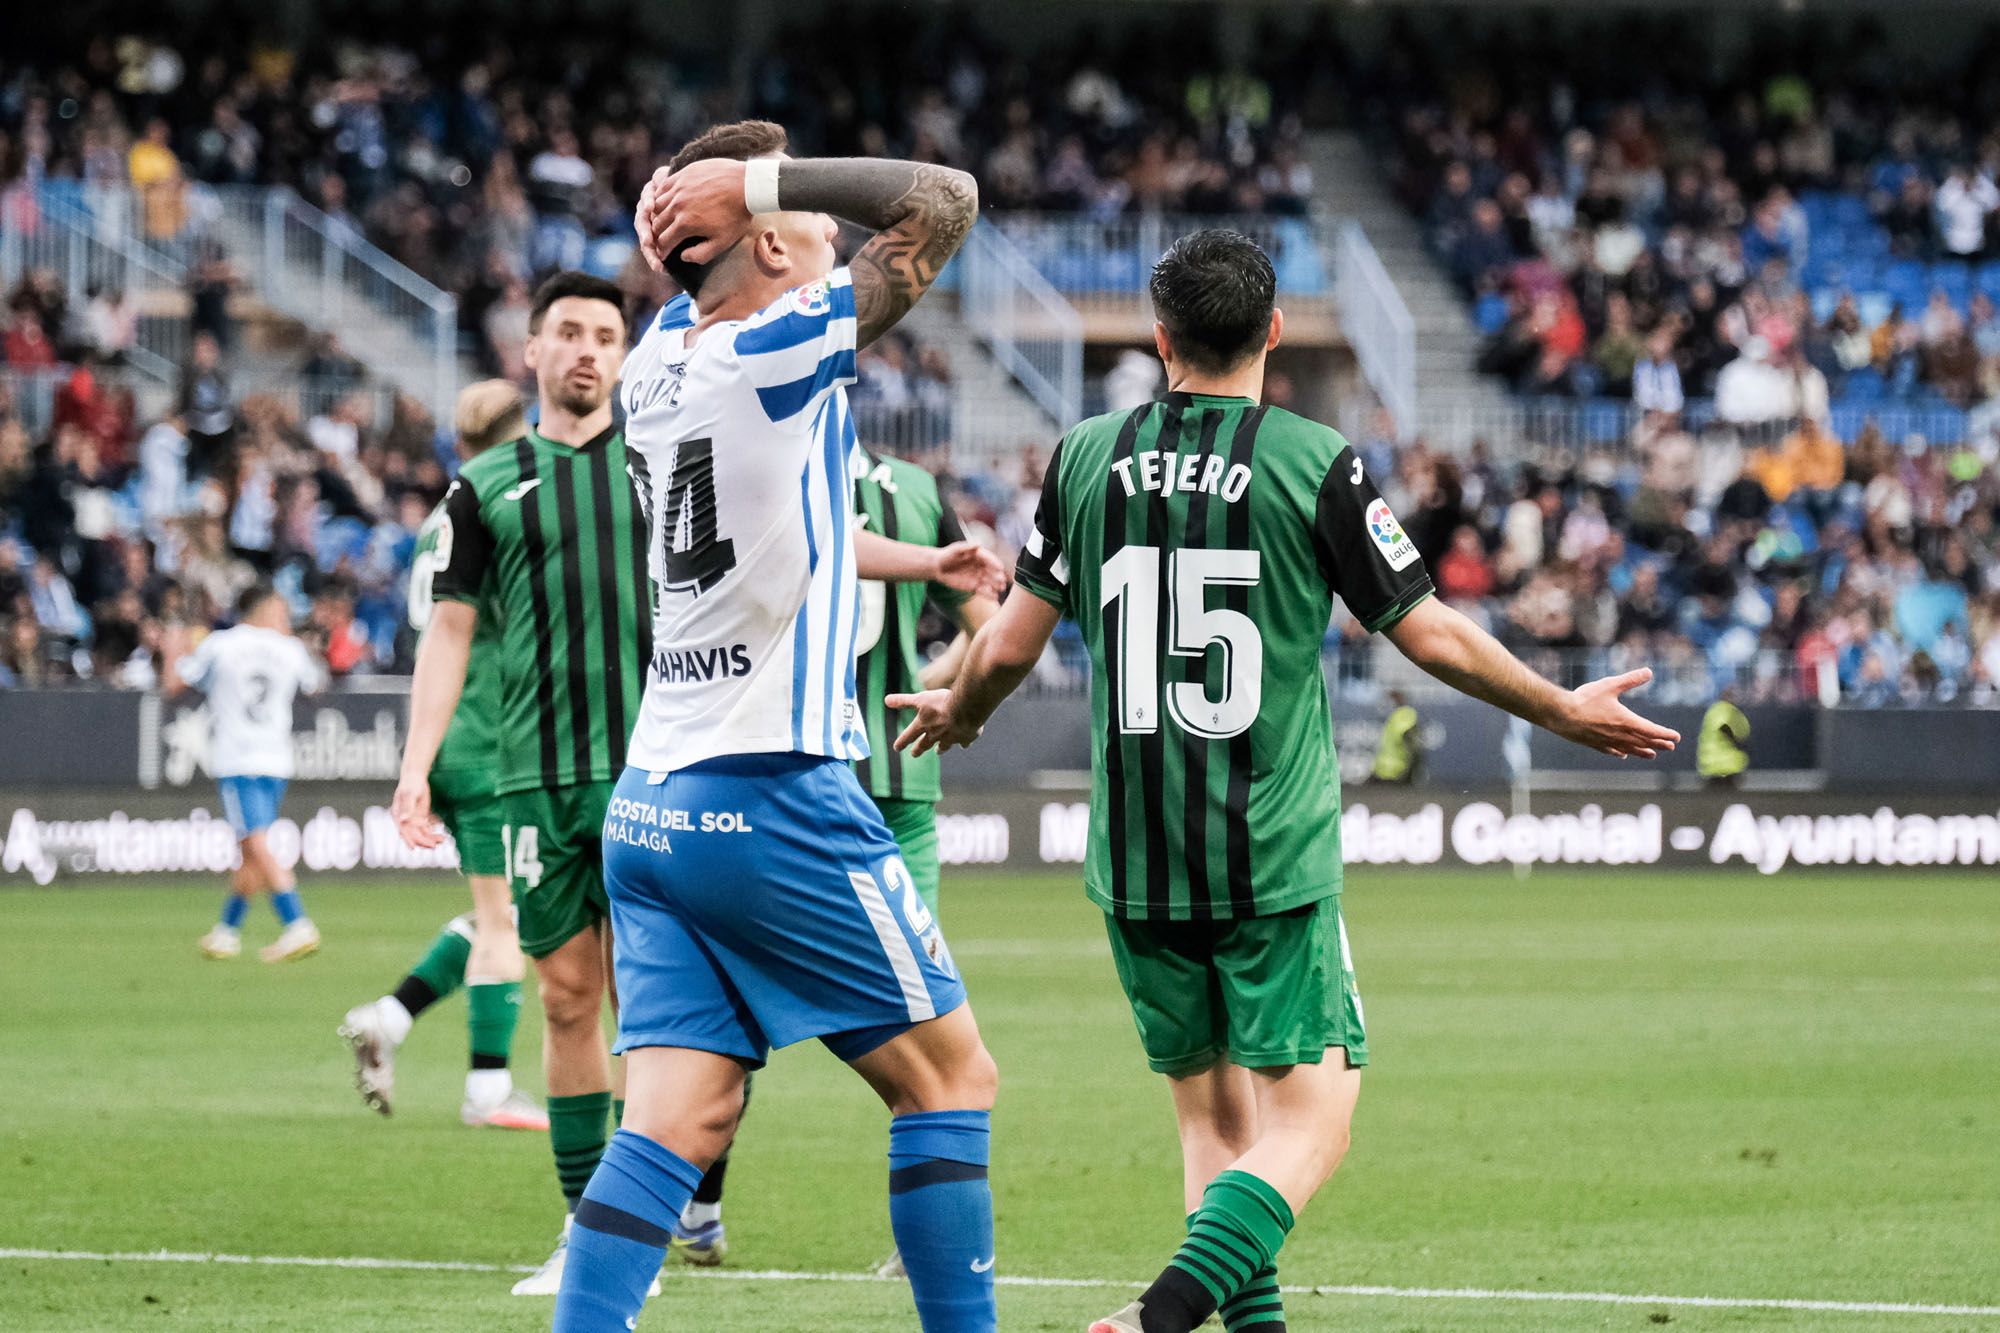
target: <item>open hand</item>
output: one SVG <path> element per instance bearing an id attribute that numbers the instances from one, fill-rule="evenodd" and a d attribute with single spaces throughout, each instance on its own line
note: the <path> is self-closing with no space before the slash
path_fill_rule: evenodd
<path id="1" fill-rule="evenodd" d="M 444 840 L 442 828 L 432 814 L 430 790 L 426 778 L 406 778 L 398 784 L 392 803 L 392 813 L 404 842 L 410 847 L 427 850 L 440 846 Z"/>
<path id="2" fill-rule="evenodd" d="M 649 265 L 672 256 L 684 242 L 692 242 L 680 257 L 690 264 L 701 265 L 717 259 L 743 238 L 751 219 L 744 200 L 745 162 L 725 159 L 707 159 L 690 164 L 678 172 L 657 172 L 643 192 L 635 222 Z"/>
<path id="3" fill-rule="evenodd" d="M 935 582 L 967 594 L 997 597 L 1005 590 L 1005 569 L 997 556 L 971 541 L 959 541 L 938 549 Z"/>
<path id="4" fill-rule="evenodd" d="M 1620 696 L 1649 682 L 1653 674 L 1650 668 L 1641 668 L 1624 674 L 1592 681 L 1572 691 L 1564 715 L 1550 727 L 1556 734 L 1605 754 L 1626 757 L 1656 758 L 1659 751 L 1672 751 L 1680 738 L 1679 733 L 1643 718 L 1626 707 Z"/>
<path id="5" fill-rule="evenodd" d="M 900 733 L 894 744 L 897 750 L 920 756 L 933 749 L 945 750 L 955 746 L 966 747 L 981 734 L 982 728 L 967 726 L 957 718 L 953 705 L 953 695 L 950 690 L 938 689 L 915 694 L 890 694 L 884 703 L 891 709 L 915 709 L 918 716 Z"/>

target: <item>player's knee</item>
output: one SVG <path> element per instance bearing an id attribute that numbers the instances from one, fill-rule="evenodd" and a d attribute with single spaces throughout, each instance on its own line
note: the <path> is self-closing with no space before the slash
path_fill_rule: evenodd
<path id="1" fill-rule="evenodd" d="M 998 1065 L 982 1042 L 975 1045 L 962 1061 L 951 1079 L 954 1109 L 989 1110 L 996 1104 L 999 1082 Z"/>
<path id="2" fill-rule="evenodd" d="M 545 975 L 540 978 L 537 989 L 544 1013 L 545 1023 L 551 1032 L 561 1035 L 583 1033 L 600 1025 L 603 996 L 596 988 L 579 984 L 575 979 Z"/>

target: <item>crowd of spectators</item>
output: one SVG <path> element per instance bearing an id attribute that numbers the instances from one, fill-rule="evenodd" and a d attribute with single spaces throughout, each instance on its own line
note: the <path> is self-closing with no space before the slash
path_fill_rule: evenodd
<path id="1" fill-rule="evenodd" d="M 133 438 L 127 393 L 107 395 L 126 412 L 89 410 L 90 368 L 78 367 L 57 396 L 53 419 L 38 441 L 12 397 L 18 377 L 0 377 L 0 688 L 87 681 L 127 688 L 155 687 L 163 660 L 191 635 L 226 621 L 237 595 L 257 579 L 269 579 L 288 599 L 314 646 L 337 675 L 408 668 L 412 646 L 405 625 L 405 590 L 416 532 L 446 483 L 429 416 L 413 403 L 400 403 L 387 428 L 377 429 L 363 399 L 330 400 L 304 420 L 277 395 L 233 392 L 214 339 L 199 335 L 181 402 Z"/>
<path id="2" fill-rule="evenodd" d="M 1401 195 L 1423 222 L 1427 244 L 1464 290 L 1489 338 L 1480 366 L 1528 394 L 1632 397 L 1643 410 L 1678 410 L 1685 399 L 1714 396 L 1723 415 L 1742 422 L 1824 414 L 1830 397 L 1969 406 L 2000 391 L 2000 274 L 1978 266 L 2000 252 L 2000 134 L 1988 132 L 1990 91 L 1980 77 L 1998 48 L 1989 38 L 1952 70 L 1888 61 L 1883 33 L 1865 21 L 1845 33 L 1813 26 L 1788 41 L 1751 42 L 1725 61 L 1707 47 L 1699 25 L 1632 17 L 1622 29 L 1497 35 L 1474 62 L 1453 60 L 1453 48 L 1405 32 L 1362 82 Z M 1622 53 L 1646 49 L 1640 69 Z"/>
<path id="3" fill-rule="evenodd" d="M 191 185 L 289 184 L 328 216 L 459 297 L 463 335 L 498 374 L 523 336 L 527 288 L 547 269 L 589 267 L 612 276 L 630 261 L 629 208 L 643 181 L 690 135 L 714 120 L 755 113 L 785 122 L 801 151 L 891 154 L 950 163 L 980 173 L 989 207 L 1082 211 L 1304 212 L 1313 184 L 1298 149 L 1302 114 L 1338 98 L 1333 63 L 1314 60 L 1312 40 L 1261 44 L 1255 66 L 1219 61 L 1205 20 L 1130 26 L 1117 41 L 1088 32 L 1044 57 L 1022 57 L 985 38 L 968 15 L 880 6 L 831 12 L 779 35 L 736 94 L 729 60 L 673 51 L 642 30 L 573 18 L 501 33 L 471 15 L 456 26 L 427 14 L 295 45 L 242 32 L 94 37 L 63 61 L 0 54 L 0 217 L 31 218 L 37 185 L 52 178 L 136 188 L 147 233 L 172 239 L 195 221 Z"/>
<path id="4" fill-rule="evenodd" d="M 1481 445 L 1463 458 L 1395 440 L 1385 415 L 1355 445 L 1426 562 L 1441 597 L 1476 619 L 1537 669 L 1568 685 L 1645 665 L 1657 672 L 1647 697 L 1670 703 L 1705 703 L 1729 689 L 1739 701 L 1886 707 L 1918 703 L 2000 705 L 2000 477 L 1992 449 L 1890 441 L 1872 429 L 1848 449 L 1811 420 L 1770 444 L 1745 446 L 1725 427 L 1696 438 L 1667 420 L 1650 423 L 1633 450 L 1543 451 L 1501 458 Z M 1046 457 L 1032 449 L 1014 466 L 949 479 L 967 529 L 1012 552 L 1028 539 Z M 1327 637 L 1343 689 L 1380 690 L 1375 645 L 1350 617 L 1338 616 Z M 1080 687 L 1087 660 L 1072 634 L 1039 669 L 1057 687 Z M 1282 402 L 1293 388 L 1281 374 L 1267 384 L 1267 397 Z"/>

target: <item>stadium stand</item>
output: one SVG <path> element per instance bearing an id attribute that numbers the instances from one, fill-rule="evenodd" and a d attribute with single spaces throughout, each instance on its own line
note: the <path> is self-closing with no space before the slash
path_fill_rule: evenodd
<path id="1" fill-rule="evenodd" d="M 2000 260 L 1988 256 L 1999 196 L 1981 166 L 1997 154 L 1939 106 L 1897 103 L 1836 52 L 1811 68 L 1844 72 L 1840 97 L 1800 75 L 1713 85 L 1690 39 L 1663 30 L 1657 76 L 1643 88 L 1585 49 L 1540 61 L 1497 54 L 1468 82 L 1444 48 L 1401 29 L 1368 61 L 1349 56 L 1326 29 L 1263 45 L 1250 66 L 1210 69 L 1195 54 L 1213 47 L 1166 28 L 1068 45 L 1051 66 L 940 20 L 916 40 L 934 80 L 889 88 L 862 59 L 800 62 L 797 51 L 867 50 L 890 15 L 787 31 L 755 65 L 740 106 L 669 60 L 599 69 L 565 46 L 442 33 L 429 42 L 325 40 L 297 50 L 253 40 L 188 51 L 136 38 L 95 43 L 80 63 L 0 66 L 0 232 L 135 187 L 138 226 L 164 246 L 199 234 L 203 188 L 283 184 L 457 296 L 462 350 L 488 371 L 518 368 L 529 282 L 548 266 L 579 263 L 626 279 L 637 317 L 662 295 L 629 262 L 628 201 L 665 151 L 710 117 L 745 109 L 785 120 L 803 151 L 908 153 L 974 168 L 991 207 L 1069 221 L 1014 233 L 1035 265 L 1067 292 L 1139 291 L 1159 213 L 1238 214 L 1274 249 L 1285 291 L 1322 291 L 1330 278 L 1309 220 L 1308 128 L 1341 119 L 1379 128 L 1396 187 L 1491 332 L 1486 364 L 1535 398 L 1522 434 L 1458 456 L 1404 440 L 1385 422 L 1356 440 L 1449 595 L 1563 678 L 1651 660 L 1669 696 L 1893 702 L 1991 700 L 2000 681 L 1996 453 L 1983 405 L 2000 384 Z M 152 310 L 109 283 L 78 292 L 31 268 L 8 296 L 0 362 L 0 683 L 152 684 L 162 637 L 214 622 L 254 574 L 273 575 L 345 672 L 407 669 L 400 599 L 415 528 L 446 482 L 448 460 L 424 405 L 376 385 L 330 334 L 301 346 L 285 386 L 234 377 L 231 257 L 206 251 L 189 264 L 181 390 L 171 412 L 140 414 L 122 371 Z M 878 441 L 941 472 L 970 530 L 1008 548 L 1025 537 L 1042 455 L 970 458 L 951 449 L 953 360 L 917 330 L 864 354 L 854 404 Z M 1370 689 L 1372 665 L 1346 628 L 1328 639 L 1343 687 Z M 1538 448 L 1535 439 L 1607 440 L 1606 448 Z"/>

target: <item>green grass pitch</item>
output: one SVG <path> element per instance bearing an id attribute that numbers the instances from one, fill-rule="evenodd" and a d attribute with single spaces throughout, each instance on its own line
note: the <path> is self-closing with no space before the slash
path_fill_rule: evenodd
<path id="1" fill-rule="evenodd" d="M 1638 873 L 1404 874 L 1360 870 L 1346 906 L 1374 1048 L 1349 1161 L 1292 1235 L 1280 1269 L 1287 1283 L 1993 1306 L 2000 1303 L 1999 888 L 1991 875 L 1706 877 Z M 464 1036 L 461 998 L 425 1016 L 399 1061 L 398 1115 L 384 1122 L 361 1108 L 334 1027 L 345 1008 L 390 986 L 463 896 L 454 880 L 304 884 L 327 943 L 321 956 L 285 967 L 202 961 L 192 948 L 220 893 L 210 884 L 0 890 L 0 1251 L 197 1251 L 527 1265 L 546 1254 L 561 1208 L 542 1137 L 467 1131 L 456 1122 Z M 947 875 L 945 922 L 1003 1077 L 993 1170 L 1002 1274 L 1141 1282 L 1157 1271 L 1181 1231 L 1176 1146 L 1164 1087 L 1144 1069 L 1094 912 L 1072 879 Z M 0 1329 L 530 1329 L 547 1327 L 550 1304 L 508 1296 L 509 1273 L 53 1260 L 0 1256 Z M 728 1212 L 733 1268 L 855 1274 L 887 1252 L 884 1114 L 859 1082 L 816 1047 L 781 1053 L 761 1079 L 731 1176 Z M 1987 1316 L 1329 1294 L 1289 1297 L 1293 1330 L 2000 1328 Z M 890 1283 L 678 1278 L 647 1310 L 641 1330 L 882 1330 L 915 1328 L 905 1290 Z M 1074 1330 L 1126 1298 L 1119 1288 L 1007 1287 L 1001 1292 L 1004 1329 Z M 539 1091 L 538 1015 L 531 1002 L 516 1059 L 525 1084 Z M 248 944 L 274 931 L 260 906 Z"/>

